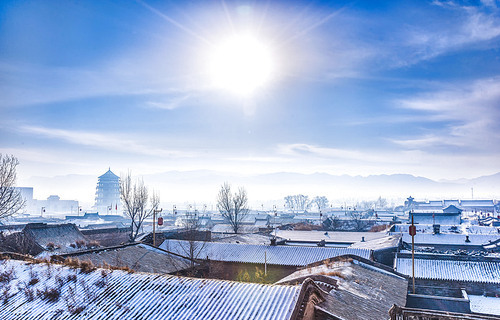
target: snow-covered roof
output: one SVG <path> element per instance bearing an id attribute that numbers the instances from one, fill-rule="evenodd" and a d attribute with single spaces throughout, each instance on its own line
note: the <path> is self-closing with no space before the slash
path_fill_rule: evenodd
<path id="1" fill-rule="evenodd" d="M 314 262 L 342 255 L 350 254 L 362 257 L 369 260 L 371 255 L 371 250 L 367 249 L 347 248 L 311 247 L 289 246 L 279 246 L 240 244 L 211 242 L 192 242 L 197 249 L 195 253 L 197 259 L 206 259 L 207 257 L 211 260 L 230 262 L 251 263 L 265 264 L 266 260 L 268 264 L 276 265 L 299 266 L 304 266 Z M 189 241 L 177 240 L 166 240 L 161 244 L 160 248 L 186 257 L 191 247 Z"/>
<path id="2" fill-rule="evenodd" d="M 131 274 L 123 271 L 96 270 L 86 273 L 65 266 L 49 264 L 29 264 L 23 261 L 9 260 L 0 260 L 0 272 L 12 273 L 7 282 L 2 284 L 8 298 L 1 298 L 0 319 L 5 320 L 80 319 L 255 319 L 289 319 L 297 303 L 301 287 L 296 286 L 252 284 L 219 280 L 210 280 L 142 273 Z M 39 280 L 36 284 L 28 284 L 35 277 Z"/>
<path id="3" fill-rule="evenodd" d="M 442 280 L 463 281 L 500 284 L 500 260 L 494 261 L 446 260 L 422 258 L 424 259 L 415 258 L 415 278 L 424 279 Z M 412 261 L 411 257 L 397 257 L 395 264 L 395 270 L 403 274 L 410 276 L 412 275 Z"/>
<path id="4" fill-rule="evenodd" d="M 228 235 L 217 238 L 212 237 L 212 241 L 216 242 L 225 243 L 249 244 L 262 245 L 266 245 L 270 244 L 271 240 L 271 236 L 259 234 L 235 234 L 231 235 Z"/>
<path id="5" fill-rule="evenodd" d="M 493 207 L 494 205 L 494 201 L 492 200 L 461 200 L 461 206 L 465 207 L 484 206 L 489 206 Z"/>
<path id="6" fill-rule="evenodd" d="M 389 235 L 385 237 L 367 241 L 363 242 L 358 242 L 353 244 L 348 248 L 364 248 L 374 250 L 381 250 L 396 247 L 398 246 L 400 242 L 402 237 L 401 234 L 396 234 L 392 235 Z"/>
<path id="7" fill-rule="evenodd" d="M 494 241 L 500 238 L 500 234 L 468 234 L 469 242 L 466 242 L 467 235 L 463 234 L 447 234 L 441 233 L 437 234 L 427 233 L 419 233 L 417 226 L 417 233 L 415 236 L 415 244 L 420 245 L 449 245 L 472 246 L 480 246 L 484 244 L 488 244 L 490 241 Z M 412 240 L 410 235 L 407 233 L 403 233 L 403 241 L 410 244 Z"/>
<path id="8" fill-rule="evenodd" d="M 136 271 L 155 273 L 171 273 L 190 268 L 190 261 L 186 259 L 170 254 L 163 250 L 156 248 L 151 245 L 139 243 L 89 250 L 61 255 L 64 258 L 75 258 L 81 261 L 91 261 L 94 265 L 99 266 L 105 264 L 118 267 L 127 267 Z"/>
<path id="9" fill-rule="evenodd" d="M 500 298 L 494 297 L 490 297 L 475 295 L 468 295 L 470 302 L 470 308 L 472 312 L 488 314 L 500 316 Z"/>
<path id="10" fill-rule="evenodd" d="M 386 232 L 359 232 L 327 231 L 329 232 L 321 231 L 311 231 L 279 230 L 276 235 L 280 237 L 291 241 L 302 242 L 318 242 L 324 240 L 328 243 L 354 243 L 362 241 L 363 237 L 365 241 L 383 238 L 388 235 Z"/>
<path id="11" fill-rule="evenodd" d="M 489 226 L 467 225 L 464 224 L 460 225 L 446 225 L 440 224 L 440 233 L 452 233 L 456 234 L 458 233 L 471 235 L 474 234 L 481 234 L 488 235 L 486 234 L 495 235 L 500 235 L 499 231 L 494 227 Z M 433 224 L 416 224 L 417 233 L 426 233 L 433 234 Z M 391 232 L 391 234 L 398 233 L 408 233 L 410 224 L 395 224 L 394 227 L 394 232 Z"/>

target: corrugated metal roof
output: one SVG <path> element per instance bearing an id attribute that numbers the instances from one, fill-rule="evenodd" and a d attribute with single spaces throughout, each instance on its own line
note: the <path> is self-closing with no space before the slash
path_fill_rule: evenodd
<path id="1" fill-rule="evenodd" d="M 0 264 L 0 273 L 10 269 L 14 270 L 14 278 L 7 283 L 1 281 L 0 288 L 8 292 L 9 299 L 1 298 L 0 320 L 86 319 L 239 319 L 289 319 L 297 302 L 300 286 L 265 285 L 216 280 L 210 280 L 148 274 L 131 274 L 121 271 L 114 271 L 103 277 L 100 269 L 87 274 L 59 265 L 33 264 L 12 260 L 2 260 Z M 42 291 L 46 288 L 59 288 L 61 295 L 57 301 L 49 302 L 36 295 L 37 290 Z M 32 277 L 29 273 L 38 275 L 39 282 L 31 286 L 27 284 Z M 69 306 L 84 307 L 80 313 L 71 314 Z M 35 296 L 32 301 L 28 301 L 25 289 L 33 290 Z M 76 281 L 67 280 L 69 275 L 76 275 Z"/>
<path id="2" fill-rule="evenodd" d="M 194 241 L 196 259 L 206 259 L 207 257 L 211 260 L 231 262 L 254 263 L 264 264 L 265 260 L 270 264 L 277 265 L 304 266 L 314 262 L 342 255 L 349 254 L 356 255 L 370 260 L 371 250 L 367 249 L 347 248 L 306 247 L 258 245 L 205 242 L 198 242 Z M 184 256 L 189 256 L 190 242 L 181 240 L 166 240 L 159 248 Z"/>
<path id="3" fill-rule="evenodd" d="M 287 230 L 278 230 L 276 234 L 277 236 L 291 241 L 302 242 L 318 242 L 324 240 L 328 243 L 352 243 L 361 242 L 364 237 L 365 242 L 366 241 L 382 238 L 388 235 L 386 232 L 356 232 L 334 231 L 309 231 Z"/>
<path id="4" fill-rule="evenodd" d="M 415 236 L 415 243 L 421 245 L 419 244 L 430 245 L 434 244 L 449 245 L 462 245 L 464 246 L 469 245 L 473 245 L 477 246 L 489 243 L 490 241 L 494 241 L 500 238 L 500 234 L 468 234 L 470 242 L 465 242 L 466 238 L 466 234 L 446 234 L 442 233 L 438 234 L 426 233 L 419 233 L 417 225 L 417 233 Z M 407 243 L 411 243 L 411 236 L 407 233 L 403 233 L 403 241 Z"/>
<path id="5" fill-rule="evenodd" d="M 486 261 L 468 261 L 446 260 L 424 259 L 415 259 L 415 278 L 439 280 L 466 281 L 493 283 L 500 283 L 500 262 Z M 412 263 L 411 258 L 396 258 L 396 271 L 411 276 L 412 274 Z"/>

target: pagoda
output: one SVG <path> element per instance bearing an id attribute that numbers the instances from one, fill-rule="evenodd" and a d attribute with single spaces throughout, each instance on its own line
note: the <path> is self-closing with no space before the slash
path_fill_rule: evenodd
<path id="1" fill-rule="evenodd" d="M 103 214 L 116 214 L 121 211 L 120 208 L 120 178 L 112 172 L 109 167 L 107 172 L 102 175 L 98 177 L 98 181 L 96 189 L 95 206 L 94 206 L 98 213 Z"/>

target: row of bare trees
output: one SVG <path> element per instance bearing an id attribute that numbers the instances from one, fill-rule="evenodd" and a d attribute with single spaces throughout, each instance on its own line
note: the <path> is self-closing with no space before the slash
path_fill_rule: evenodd
<path id="1" fill-rule="evenodd" d="M 314 206 L 316 207 L 318 211 L 322 210 L 328 207 L 328 203 L 329 203 L 328 199 L 324 196 L 316 196 L 311 201 L 307 195 L 298 194 L 296 195 L 289 195 L 284 198 L 285 202 L 285 206 L 293 211 L 302 212 Z"/>
<path id="2" fill-rule="evenodd" d="M 315 208 L 319 211 L 326 209 L 328 207 L 329 203 L 328 199 L 324 196 L 317 196 L 309 200 L 309 196 L 301 194 L 296 195 L 289 195 L 284 198 L 286 207 L 295 212 L 303 212 L 310 208 Z M 382 209 L 387 208 L 388 204 L 387 199 L 380 197 L 374 201 L 365 201 L 357 202 L 354 207 L 361 210 L 376 209 Z"/>

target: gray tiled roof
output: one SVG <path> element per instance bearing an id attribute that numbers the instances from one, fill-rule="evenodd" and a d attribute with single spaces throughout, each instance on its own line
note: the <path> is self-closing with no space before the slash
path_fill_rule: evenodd
<path id="1" fill-rule="evenodd" d="M 197 259 L 206 259 L 230 262 L 253 263 L 264 264 L 265 260 L 270 264 L 277 265 L 304 266 L 314 262 L 342 255 L 353 254 L 370 260 L 371 250 L 367 249 L 347 248 L 313 247 L 285 246 L 255 245 L 208 242 L 194 242 L 197 248 L 199 248 L 195 254 Z M 189 252 L 189 241 L 177 240 L 166 240 L 159 248 L 184 256 Z"/>
<path id="2" fill-rule="evenodd" d="M 495 283 L 500 284 L 500 261 L 473 261 L 426 259 L 417 259 L 415 261 L 415 278 L 440 280 L 467 281 L 487 283 Z M 395 262 L 395 267 L 396 271 L 409 276 L 412 274 L 412 263 L 411 258 L 400 258 L 398 257 Z"/>
<path id="3" fill-rule="evenodd" d="M 494 241 L 500 238 L 500 234 L 469 234 L 469 242 L 466 242 L 466 234 L 446 234 L 442 233 L 438 234 L 426 233 L 419 233 L 418 226 L 417 227 L 417 233 L 415 236 L 415 244 L 422 245 L 430 245 L 434 244 L 439 245 L 445 245 L 478 246 L 489 243 L 490 241 Z M 411 236 L 407 233 L 403 233 L 403 241 L 407 243 L 411 243 Z"/>

